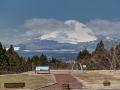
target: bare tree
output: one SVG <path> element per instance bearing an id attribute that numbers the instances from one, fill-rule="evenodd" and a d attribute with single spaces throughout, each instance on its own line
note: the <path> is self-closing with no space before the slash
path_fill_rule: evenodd
<path id="1" fill-rule="evenodd" d="M 120 43 L 116 40 L 118 39 L 112 39 L 105 41 L 106 46 L 105 44 L 106 47 L 104 47 L 108 50 L 105 50 L 105 53 L 107 54 L 104 55 L 108 60 L 110 63 L 110 73 L 112 70 L 116 71 L 116 67 L 117 63 L 118 63 L 120 67 L 120 63 L 116 54 L 116 46 Z"/>

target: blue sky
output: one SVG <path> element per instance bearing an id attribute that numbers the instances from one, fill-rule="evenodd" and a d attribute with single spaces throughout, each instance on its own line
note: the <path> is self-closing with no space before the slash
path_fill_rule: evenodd
<path id="1" fill-rule="evenodd" d="M 72 28 L 70 29 L 68 29 L 72 26 L 69 26 L 69 28 L 65 28 L 68 26 L 63 25 L 65 24 L 63 23 L 69 20 L 75 20 L 83 24 L 93 32 L 98 35 L 112 36 L 115 37 L 120 38 L 120 0 L 0 0 L 0 41 L 5 44 L 19 44 L 24 42 L 28 39 L 30 39 L 37 36 L 41 36 L 48 33 L 57 31 L 58 29 L 56 30 L 53 29 L 58 28 L 59 28 L 59 30 L 66 29 L 72 30 Z M 65 33 L 60 33 L 62 34 L 61 36 L 65 35 Z M 37 32 L 39 33 L 34 33 Z"/>

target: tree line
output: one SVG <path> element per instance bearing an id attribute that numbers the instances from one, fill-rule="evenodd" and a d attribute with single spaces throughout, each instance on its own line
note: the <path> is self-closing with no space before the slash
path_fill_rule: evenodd
<path id="1" fill-rule="evenodd" d="M 47 55 L 41 54 L 40 56 L 36 55 L 37 56 L 28 57 L 27 59 L 19 55 L 14 49 L 13 45 L 10 45 L 10 46 L 7 51 L 5 46 L 4 48 L 1 43 L 0 41 L 0 74 L 4 74 L 15 73 L 20 73 L 28 71 L 35 70 L 36 66 L 41 65 L 45 65 L 43 66 L 48 65 L 49 65 L 51 69 L 61 69 L 67 66 L 66 63 L 61 60 L 54 58 L 53 58 L 49 61 L 46 56 Z"/>
<path id="2" fill-rule="evenodd" d="M 43 66 L 47 65 L 50 66 L 51 69 L 67 69 L 67 68 L 71 69 L 72 67 L 72 65 L 70 65 L 63 61 L 55 58 L 53 58 L 50 60 L 47 59 L 46 55 L 42 54 L 38 56 L 38 55 L 33 56 L 26 59 L 26 58 L 19 55 L 14 49 L 13 45 L 10 45 L 10 46 L 7 51 L 5 46 L 4 48 L 0 42 L 0 74 L 16 73 L 20 73 L 28 71 L 35 70 L 36 66 L 43 65 Z M 103 41 L 100 41 L 100 43 L 98 43 L 94 51 L 91 54 L 85 47 L 85 49 L 79 52 L 76 58 L 76 61 L 81 63 L 83 65 L 84 63 L 87 67 L 87 69 L 94 70 L 99 70 L 104 69 L 111 70 L 115 70 L 120 68 L 120 44 L 116 45 L 115 46 L 110 48 L 109 50 L 105 48 Z"/>
<path id="3" fill-rule="evenodd" d="M 112 42 L 111 45 L 109 49 L 105 48 L 105 46 L 102 40 L 97 44 L 97 45 L 95 50 L 91 53 L 85 48 L 85 49 L 79 52 L 76 58 L 76 61 L 81 63 L 82 64 L 83 64 L 87 66 L 87 69 L 94 70 L 107 70 L 105 69 L 110 70 L 115 70 L 120 68 L 120 44 L 115 44 L 115 42 L 111 41 Z M 108 45 L 108 42 L 107 43 Z"/>

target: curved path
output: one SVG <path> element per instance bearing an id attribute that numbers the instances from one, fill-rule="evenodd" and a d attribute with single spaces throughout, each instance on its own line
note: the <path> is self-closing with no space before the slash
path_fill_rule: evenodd
<path id="1" fill-rule="evenodd" d="M 38 90 L 62 90 L 62 84 L 66 84 L 65 83 L 69 84 L 70 89 L 79 89 L 83 87 L 82 83 L 81 83 L 77 80 L 70 74 L 54 74 L 54 75 L 56 79 L 57 83 L 49 86 L 43 87 L 45 88 L 37 89 Z"/>

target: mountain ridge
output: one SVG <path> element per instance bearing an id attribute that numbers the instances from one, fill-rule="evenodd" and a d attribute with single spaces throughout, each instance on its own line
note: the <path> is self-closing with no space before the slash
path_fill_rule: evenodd
<path id="1" fill-rule="evenodd" d="M 28 42 L 24 44 L 20 44 L 13 46 L 15 47 L 19 47 L 19 50 L 16 51 L 22 56 L 26 57 L 30 57 L 34 55 L 39 55 L 43 53 L 44 54 L 48 57 L 49 57 L 49 59 L 53 57 L 60 59 L 66 60 L 70 59 L 68 60 L 72 59 L 71 60 L 75 59 L 79 51 L 81 51 L 86 48 L 88 51 L 92 53 L 95 49 L 98 43 L 102 40 L 104 41 L 102 42 L 109 41 L 111 39 L 115 39 L 111 37 L 100 36 L 96 36 L 97 38 L 97 40 L 86 42 L 78 42 L 77 44 L 63 43 L 58 43 L 57 41 L 51 40 L 44 40 L 34 39 L 29 42 Z M 120 41 L 118 38 L 117 41 Z"/>

